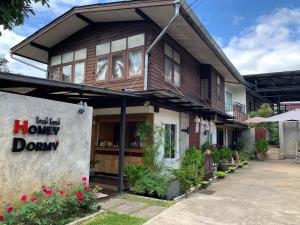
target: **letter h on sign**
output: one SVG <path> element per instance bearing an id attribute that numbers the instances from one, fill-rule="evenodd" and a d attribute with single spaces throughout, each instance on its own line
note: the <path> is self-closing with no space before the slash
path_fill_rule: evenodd
<path id="1" fill-rule="evenodd" d="M 14 129 L 14 134 L 18 134 L 20 129 L 22 129 L 23 136 L 24 135 L 26 135 L 28 131 L 28 121 L 26 120 L 23 121 L 23 124 L 20 124 L 20 120 L 15 120 Z"/>

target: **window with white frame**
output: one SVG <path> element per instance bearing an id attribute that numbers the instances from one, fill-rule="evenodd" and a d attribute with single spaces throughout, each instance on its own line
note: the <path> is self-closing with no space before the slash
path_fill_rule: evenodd
<path id="1" fill-rule="evenodd" d="M 164 67 L 165 81 L 175 85 L 176 86 L 180 86 L 180 78 L 181 80 L 180 71 L 180 54 L 167 44 L 165 44 L 164 49 Z"/>
<path id="2" fill-rule="evenodd" d="M 82 83 L 84 82 L 85 72 L 85 63 L 87 55 L 87 50 L 86 48 L 84 49 L 77 50 L 75 51 L 67 52 L 63 54 L 54 56 L 51 59 L 51 68 L 49 76 L 50 79 L 66 81 L 67 82 Z"/>
<path id="3" fill-rule="evenodd" d="M 165 124 L 165 131 L 164 148 L 164 158 L 175 158 L 175 154 L 176 140 L 176 125 L 174 124 Z"/>
<path id="4" fill-rule="evenodd" d="M 143 73 L 144 44 L 145 40 L 145 34 L 139 34 L 130 37 L 103 43 L 96 46 L 96 54 L 97 58 L 96 63 L 96 81 L 103 81 L 129 78 L 137 76 L 141 76 Z"/>

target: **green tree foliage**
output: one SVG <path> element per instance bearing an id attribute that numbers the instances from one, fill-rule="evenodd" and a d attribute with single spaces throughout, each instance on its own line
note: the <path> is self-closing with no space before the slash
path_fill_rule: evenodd
<path id="1" fill-rule="evenodd" d="M 0 58 L 0 72 L 9 72 L 8 65 L 7 67 L 8 60 L 7 60 L 4 58 Z"/>
<path id="2" fill-rule="evenodd" d="M 273 115 L 273 110 L 269 104 L 268 103 L 264 103 L 261 105 L 260 106 L 257 111 L 254 111 L 249 114 L 251 118 L 252 117 L 269 117 Z"/>
<path id="3" fill-rule="evenodd" d="M 0 2 L 0 25 L 3 25 L 4 29 L 8 29 L 11 30 L 16 26 L 23 24 L 26 17 L 29 17 L 30 14 L 35 15 L 35 13 L 32 7 L 32 4 L 37 3 L 42 3 L 40 4 L 49 6 L 48 1 L 50 0 L 3 0 L 1 1 Z"/>

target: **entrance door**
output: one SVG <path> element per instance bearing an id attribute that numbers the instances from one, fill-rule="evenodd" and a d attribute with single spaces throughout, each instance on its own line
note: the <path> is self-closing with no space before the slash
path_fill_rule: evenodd
<path id="1" fill-rule="evenodd" d="M 217 128 L 217 144 L 222 145 L 224 145 L 224 133 L 223 128 Z"/>

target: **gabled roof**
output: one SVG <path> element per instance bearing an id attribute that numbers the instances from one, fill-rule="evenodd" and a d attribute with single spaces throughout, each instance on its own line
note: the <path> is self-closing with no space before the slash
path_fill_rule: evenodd
<path id="1" fill-rule="evenodd" d="M 11 53 L 45 63 L 48 63 L 48 50 L 57 44 L 78 31 L 94 23 L 103 22 L 130 21 L 135 21 L 149 19 L 161 28 L 165 27 L 174 15 L 174 4 L 177 2 L 173 0 L 134 0 L 132 1 L 124 1 L 120 2 L 96 4 L 84 6 L 74 7 L 15 46 L 11 49 Z M 168 35 L 171 37 L 201 63 L 206 64 L 211 64 L 220 73 L 225 77 L 225 81 L 232 82 L 244 82 L 243 78 L 228 59 L 223 52 L 204 27 L 197 17 L 191 10 L 185 1 L 181 0 L 180 14 L 168 30 Z"/>

